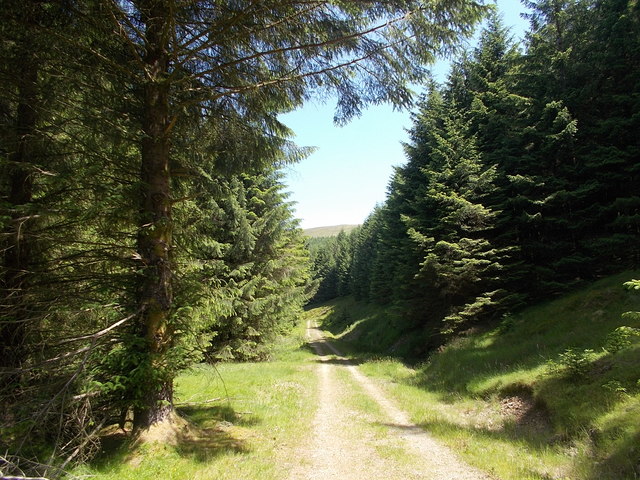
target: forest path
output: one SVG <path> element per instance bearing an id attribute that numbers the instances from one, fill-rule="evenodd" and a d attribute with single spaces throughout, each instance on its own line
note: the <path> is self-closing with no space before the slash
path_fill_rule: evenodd
<path id="1" fill-rule="evenodd" d="M 492 477 L 462 462 L 452 451 L 435 441 L 422 429 L 410 421 L 408 415 L 396 407 L 373 381 L 363 375 L 358 368 L 325 339 L 317 327 L 308 322 L 307 333 L 311 345 L 319 358 L 317 368 L 319 379 L 319 404 L 312 429 L 312 437 L 307 440 L 297 456 L 301 463 L 291 468 L 290 480 L 327 480 L 331 479 L 350 480 L 409 480 L 418 479 L 441 480 L 488 480 Z"/>

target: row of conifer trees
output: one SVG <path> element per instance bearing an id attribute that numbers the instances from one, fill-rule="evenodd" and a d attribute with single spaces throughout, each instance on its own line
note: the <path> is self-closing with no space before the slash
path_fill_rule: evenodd
<path id="1" fill-rule="evenodd" d="M 482 31 L 477 47 L 455 60 L 444 85 L 430 84 L 414 115 L 406 150 L 407 163 L 396 168 L 389 185 L 387 201 L 376 209 L 358 231 L 339 236 L 314 255 L 316 277 L 323 278 L 316 301 L 351 293 L 364 301 L 398 305 L 413 328 L 422 328 L 436 346 L 445 334 L 512 312 L 524 304 L 558 294 L 585 280 L 639 265 L 640 242 L 640 4 L 624 0 L 545 0 L 528 3 L 530 26 L 524 51 L 520 51 L 498 16 L 493 16 Z"/>
<path id="2" fill-rule="evenodd" d="M 256 105 L 253 117 L 227 105 L 219 115 L 205 115 L 183 98 L 170 104 L 173 116 L 163 126 L 171 130 L 170 195 L 148 191 L 150 174 L 141 174 L 140 151 L 149 149 L 145 127 L 143 76 L 121 36 L 109 31 L 117 25 L 118 2 L 8 2 L 0 7 L 0 91 L 0 222 L 2 258 L 0 279 L 0 471 L 5 474 L 35 472 L 56 478 L 71 463 L 91 457 L 99 446 L 99 429 L 142 407 L 145 391 L 197 361 L 264 359 L 269 341 L 296 321 L 312 290 L 305 242 L 282 182 L 281 166 L 300 157 L 301 151 L 287 141 L 288 129 L 274 120 L 277 110 L 269 112 L 271 126 L 262 125 Z M 164 298 L 169 319 L 159 323 L 153 339 L 160 338 L 151 357 L 140 320 L 153 307 L 150 296 Z M 160 205 L 166 215 L 148 216 L 145 201 Z M 145 251 L 148 239 L 169 228 L 173 231 Z M 161 277 L 161 287 L 150 287 L 145 277 Z M 157 173 L 165 166 L 142 166 Z"/>

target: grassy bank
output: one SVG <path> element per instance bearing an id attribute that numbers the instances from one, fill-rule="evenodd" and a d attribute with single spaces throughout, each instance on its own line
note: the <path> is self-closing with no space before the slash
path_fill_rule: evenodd
<path id="1" fill-rule="evenodd" d="M 176 381 L 176 393 L 179 415 L 187 421 L 175 445 L 160 442 L 137 445 L 116 429 L 104 438 L 102 454 L 90 465 L 77 469 L 73 474 L 77 476 L 89 475 L 97 480 L 220 479 L 250 479 L 273 480 L 285 478 L 288 467 L 299 460 L 290 457 L 311 423 L 314 401 L 316 393 L 316 375 L 312 374 L 313 364 L 307 360 L 313 355 L 303 347 L 303 325 L 293 336 L 282 340 L 274 354 L 274 360 L 266 363 L 224 364 L 215 367 L 199 366 L 181 375 Z"/>
<path id="2" fill-rule="evenodd" d="M 634 272 L 608 278 L 567 296 L 529 309 L 504 321 L 501 325 L 489 331 L 476 331 L 451 342 L 417 368 L 410 368 L 391 358 L 371 360 L 371 354 L 364 355 L 362 368 L 366 373 L 384 380 L 387 389 L 412 416 L 414 421 L 457 450 L 470 462 L 504 479 L 545 479 L 615 480 L 640 478 L 640 339 L 613 333 L 620 326 L 640 327 L 638 319 L 621 317 L 625 311 L 640 311 L 640 294 L 622 289 L 622 283 L 639 274 Z M 347 347 L 350 343 L 361 348 L 375 342 L 379 353 L 385 345 L 390 355 L 398 345 L 398 326 L 400 321 L 394 313 L 375 310 L 344 298 L 341 302 L 320 306 L 309 313 L 326 322 L 327 329 Z M 383 336 L 387 324 L 390 338 L 375 338 L 371 335 Z M 362 324 L 367 324 L 366 333 L 357 333 Z"/>
<path id="3" fill-rule="evenodd" d="M 329 336 L 342 342 L 345 350 L 361 354 L 384 355 L 388 354 L 402 358 L 419 356 L 425 352 L 424 345 L 426 341 L 423 332 L 417 330 L 408 335 L 412 328 L 412 324 L 401 315 L 400 311 L 392 307 L 384 308 L 378 305 L 357 302 L 353 297 L 349 296 L 336 299 L 321 305 L 313 307 L 307 312 L 311 316 L 319 318 L 323 328 Z"/>

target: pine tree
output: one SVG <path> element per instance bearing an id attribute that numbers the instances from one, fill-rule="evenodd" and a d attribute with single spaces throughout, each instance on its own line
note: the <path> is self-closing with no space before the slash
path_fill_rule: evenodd
<path id="1" fill-rule="evenodd" d="M 211 345 L 207 349 L 211 358 L 259 359 L 266 355 L 269 341 L 292 326 L 312 291 L 308 258 L 302 234 L 293 218 L 290 205 L 286 201 L 278 175 L 274 171 L 262 174 L 236 176 L 224 182 L 228 187 L 216 202 L 221 208 L 211 212 L 218 221 L 208 228 L 207 245 L 215 238 L 219 250 L 216 257 L 201 257 L 202 262 L 213 262 L 212 268 L 205 267 L 202 273 L 207 275 L 200 280 L 210 285 L 211 291 L 203 297 L 204 302 L 198 315 L 210 315 L 209 325 L 202 334 Z M 209 298 L 215 298 L 227 306 L 226 310 L 212 310 Z"/>
<path id="2" fill-rule="evenodd" d="M 359 230 L 354 235 L 353 259 L 350 271 L 351 290 L 357 300 L 371 301 L 375 299 L 371 295 L 372 287 L 373 267 L 379 263 L 379 253 L 382 231 L 382 207 L 378 205 L 365 221 Z"/>
<path id="3" fill-rule="evenodd" d="M 3 45 L 3 59 L 2 84 L 7 95 L 3 105 L 2 155 L 3 159 L 3 267 L 2 271 L 3 313 L 0 323 L 0 369 L 19 370 L 26 359 L 26 338 L 31 317 L 28 297 L 34 260 L 32 226 L 35 217 L 32 204 L 34 195 L 34 176 L 41 154 L 40 112 L 41 108 L 42 86 L 38 79 L 41 66 L 37 56 L 43 46 L 37 44 L 38 38 L 33 31 L 42 20 L 40 10 L 33 5 L 7 5 L 3 17 L 7 19 L 3 27 L 3 37 L 8 40 Z M 19 382 L 19 375 L 7 376 L 7 388 L 16 389 Z M 9 14 L 10 7 L 16 9 Z M 8 69 L 18 71 L 12 74 Z"/>
<path id="4" fill-rule="evenodd" d="M 336 254 L 336 241 L 335 237 L 322 237 L 309 239 L 309 244 L 312 266 L 312 272 L 314 280 L 318 283 L 318 288 L 311 302 L 321 302 L 338 297 L 338 285 L 339 281 Z"/>
<path id="5" fill-rule="evenodd" d="M 620 0 L 542 0 L 528 3 L 532 25 L 525 54 L 518 52 L 498 16 L 491 16 L 476 48 L 457 59 L 444 88 L 429 84 L 429 93 L 416 113 L 407 150 L 408 164 L 396 169 L 390 183 L 388 200 L 374 215 L 375 227 L 365 224 L 356 248 L 352 275 L 354 293 L 381 303 L 399 302 L 405 313 L 433 329 L 444 318 L 451 331 L 471 320 L 484 320 L 506 309 L 516 309 L 526 300 L 557 294 L 590 277 L 624 268 L 637 262 L 638 210 L 637 184 L 639 147 L 637 134 L 638 44 L 639 9 L 637 3 Z M 367 255 L 372 265 L 362 264 Z"/>
<path id="6" fill-rule="evenodd" d="M 522 84 L 536 99 L 537 106 L 530 138 L 540 156 L 538 178 L 546 180 L 538 188 L 539 214 L 535 218 L 538 239 L 534 242 L 532 255 L 537 258 L 538 272 L 551 291 L 557 292 L 581 279 L 609 271 L 622 263 L 631 264 L 636 253 L 627 250 L 637 231 L 637 203 L 632 185 L 637 174 L 633 158 L 637 155 L 637 140 L 625 135 L 626 127 L 611 136 L 612 125 L 621 125 L 633 118 L 628 107 L 634 103 L 626 93 L 637 89 L 637 81 L 624 79 L 637 79 L 637 40 L 633 32 L 638 21 L 637 8 L 628 6 L 626 2 L 535 2 L 526 68 L 527 82 Z M 613 25 L 625 30 L 629 35 L 611 34 Z M 613 45 L 614 39 L 624 39 L 623 44 Z M 554 247 L 549 249 L 549 241 L 554 241 Z M 605 87 L 608 77 L 613 80 Z M 608 87 L 613 94 L 608 98 Z"/>
<path id="7" fill-rule="evenodd" d="M 554 292 L 569 286 L 571 275 L 559 277 L 561 268 L 558 262 L 579 261 L 570 239 L 563 239 L 571 233 L 565 218 L 571 210 L 567 205 L 567 196 L 561 193 L 568 190 L 575 161 L 573 148 L 576 122 L 562 102 L 550 99 L 535 90 L 535 85 L 542 85 L 540 65 L 535 67 L 530 58 L 518 55 L 508 33 L 498 17 L 492 17 L 482 34 L 478 45 L 465 68 L 469 90 L 472 97 L 470 109 L 473 131 L 477 136 L 479 149 L 486 164 L 497 166 L 496 191 L 490 201 L 490 206 L 499 213 L 491 241 L 497 247 L 509 249 L 512 260 L 502 274 L 505 284 L 520 295 L 537 295 Z M 514 306 L 520 301 L 516 295 L 512 299 Z M 550 242 L 555 242 L 553 248 L 549 248 Z"/>
<path id="8" fill-rule="evenodd" d="M 638 213 L 640 206 L 637 190 L 640 142 L 634 133 L 640 126 L 637 114 L 640 89 L 640 40 L 637 34 L 640 23 L 640 7 L 632 2 L 609 0 L 591 2 L 591 7 L 583 13 L 572 51 L 569 83 L 571 87 L 566 101 L 579 123 L 577 156 L 583 159 L 583 168 L 580 174 L 580 184 L 575 193 L 580 199 L 578 215 L 584 227 L 580 233 L 579 247 L 590 260 L 590 274 L 610 272 L 612 266 L 620 264 L 633 265 L 637 263 L 638 250 L 629 246 L 635 244 L 640 228 Z"/>
<path id="9" fill-rule="evenodd" d="M 90 408 L 91 397 L 82 393 L 88 384 L 95 361 L 113 345 L 112 326 L 117 327 L 127 315 L 122 293 L 129 287 L 122 274 L 130 262 L 131 230 L 122 229 L 122 218 L 112 214 L 106 226 L 107 212 L 127 211 L 130 198 L 121 198 L 123 187 L 132 176 L 114 183 L 114 169 L 103 161 L 107 150 L 126 159 L 131 157 L 116 144 L 107 147 L 97 140 L 99 128 L 90 133 L 87 120 L 97 109 L 92 92 L 83 92 L 83 86 L 89 84 L 103 85 L 100 69 L 82 70 L 86 55 L 56 40 L 60 34 L 75 36 L 76 45 L 90 42 L 91 32 L 81 28 L 69 5 L 52 2 L 7 2 L 2 6 L 3 32 L 1 81 L 5 95 L 2 105 L 3 120 L 1 139 L 3 218 L 10 221 L 3 227 L 2 310 L 0 324 L 2 348 L 1 361 L 10 361 L 0 373 L 5 388 L 0 396 L 3 407 L 2 427 L 10 454 L 37 458 L 43 445 L 64 464 L 81 459 L 97 447 L 95 433 L 111 414 L 99 400 Z M 37 464 L 30 461 L 29 468 L 37 470 Z"/>
<path id="10" fill-rule="evenodd" d="M 415 181 L 414 174 L 418 171 L 410 164 L 405 166 L 396 168 L 389 185 L 387 201 L 380 211 L 380 230 L 376 256 L 371 266 L 370 290 L 369 294 L 372 301 L 383 305 L 395 303 L 400 304 L 410 302 L 415 298 L 422 299 L 422 292 L 417 292 L 414 283 L 415 275 L 419 269 L 420 259 L 420 253 L 407 233 L 407 228 L 403 218 L 411 212 L 411 201 L 420 191 L 420 186 Z"/>
<path id="11" fill-rule="evenodd" d="M 413 144 L 407 146 L 409 162 L 415 161 L 423 165 L 422 170 L 424 187 L 422 195 L 414 199 L 416 214 L 405 218 L 410 237 L 421 247 L 423 259 L 418 277 L 421 281 L 421 289 L 441 310 L 431 309 L 435 316 L 425 320 L 433 325 L 442 314 L 446 331 L 454 331 L 463 323 L 485 317 L 489 308 L 494 307 L 500 285 L 497 278 L 506 252 L 492 246 L 486 234 L 494 227 L 496 213 L 482 203 L 495 191 L 496 166 L 483 164 L 474 136 L 470 131 L 470 123 L 456 105 L 445 101 L 435 89 L 424 106 L 420 117 L 428 126 L 416 125 L 415 130 L 422 132 L 420 136 L 413 135 L 414 142 L 419 139 L 421 145 Z M 427 152 L 427 158 L 419 158 Z"/>

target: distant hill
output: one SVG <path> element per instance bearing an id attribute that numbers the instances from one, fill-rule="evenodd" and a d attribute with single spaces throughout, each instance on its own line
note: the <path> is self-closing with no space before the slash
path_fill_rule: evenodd
<path id="1" fill-rule="evenodd" d="M 334 226 L 317 227 L 303 230 L 305 235 L 312 238 L 327 237 L 337 236 L 341 231 L 345 231 L 346 234 L 361 225 L 336 225 Z"/>

